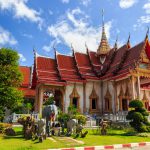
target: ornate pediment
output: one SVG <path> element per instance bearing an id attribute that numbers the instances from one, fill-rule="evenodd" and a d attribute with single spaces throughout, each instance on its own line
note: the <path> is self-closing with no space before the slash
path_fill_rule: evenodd
<path id="1" fill-rule="evenodd" d="M 75 84 L 72 92 L 70 96 L 70 98 L 80 98 L 80 97 L 78 93 L 76 88 L 76 84 Z"/>
<path id="2" fill-rule="evenodd" d="M 98 97 L 95 90 L 94 85 L 91 93 L 89 97 L 91 99 L 97 99 Z"/>
<path id="3" fill-rule="evenodd" d="M 146 91 L 144 89 L 143 99 L 141 100 L 145 101 L 149 100 L 148 99 L 146 95 Z"/>
<path id="4" fill-rule="evenodd" d="M 145 47 L 144 47 L 140 55 L 140 62 L 145 63 L 150 63 L 150 61 L 147 56 L 145 49 Z"/>
<path id="5" fill-rule="evenodd" d="M 107 90 L 105 96 L 105 98 L 111 98 L 112 97 L 111 94 L 109 90 L 108 83 L 107 86 Z"/>
<path id="6" fill-rule="evenodd" d="M 123 97 L 124 95 L 123 89 L 121 85 L 121 87 L 119 97 Z"/>
<path id="7" fill-rule="evenodd" d="M 125 97 L 129 98 L 131 96 L 129 91 L 128 84 L 126 87 Z"/>

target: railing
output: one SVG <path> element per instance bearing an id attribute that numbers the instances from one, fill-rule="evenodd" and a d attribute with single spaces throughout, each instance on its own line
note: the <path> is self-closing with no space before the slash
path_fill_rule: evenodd
<path id="1" fill-rule="evenodd" d="M 17 122 L 20 117 L 25 116 L 32 116 L 35 120 L 36 122 L 39 118 L 39 114 L 38 113 L 28 114 L 17 114 L 13 113 L 12 116 L 12 122 L 15 123 Z"/>
<path id="2" fill-rule="evenodd" d="M 115 114 L 104 114 L 102 117 L 103 119 L 107 119 L 113 121 L 124 122 L 128 122 L 128 119 L 127 121 L 126 117 L 128 113 L 127 111 L 122 111 L 124 112 L 119 112 Z"/>

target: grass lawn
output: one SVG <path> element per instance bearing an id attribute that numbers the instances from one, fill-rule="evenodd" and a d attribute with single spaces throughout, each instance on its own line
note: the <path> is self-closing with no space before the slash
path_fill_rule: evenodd
<path id="1" fill-rule="evenodd" d="M 88 130 L 89 132 L 87 136 L 84 139 L 80 138 L 75 139 L 84 142 L 84 144 L 80 144 L 66 138 L 54 137 L 52 138 L 56 141 L 53 141 L 50 139 L 45 140 L 43 143 L 38 143 L 38 141 L 26 140 L 20 135 L 21 131 L 20 128 L 15 128 L 16 132 L 17 130 L 18 135 L 12 137 L 0 135 L 0 150 L 40 150 L 52 148 L 70 147 L 85 146 L 106 145 L 119 144 L 126 143 L 139 142 L 150 141 L 150 138 L 148 137 L 129 136 L 126 136 L 124 131 L 122 130 L 109 130 L 109 135 L 105 136 L 98 135 L 96 131 L 97 130 Z"/>

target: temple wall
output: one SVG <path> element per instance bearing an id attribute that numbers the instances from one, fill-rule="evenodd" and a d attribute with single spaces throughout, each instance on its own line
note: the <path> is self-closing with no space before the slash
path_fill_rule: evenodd
<path id="1" fill-rule="evenodd" d="M 105 112 L 105 98 L 107 91 L 107 90 L 109 90 L 111 98 L 112 106 L 111 105 L 112 111 L 113 113 L 115 110 L 115 102 L 114 104 L 115 98 L 115 92 L 114 87 L 112 82 L 106 81 L 104 82 L 103 83 L 103 92 L 102 96 L 103 104 L 103 112 Z M 107 83 L 108 85 L 108 89 L 107 88 Z"/>
<path id="2" fill-rule="evenodd" d="M 70 96 L 73 90 L 74 86 L 74 84 L 73 83 L 69 83 L 66 87 L 64 99 L 64 107 L 65 107 L 64 111 L 67 112 L 67 110 L 70 104 Z M 80 97 L 79 101 L 80 109 L 81 113 L 83 113 L 83 84 L 80 84 L 76 83 L 76 88 L 78 93 Z"/>
<path id="3" fill-rule="evenodd" d="M 89 112 L 90 106 L 90 98 L 89 98 L 92 92 L 93 88 L 93 82 L 94 84 L 94 88 L 96 93 L 98 97 L 98 108 L 101 112 L 101 104 L 102 106 L 101 101 L 101 92 L 100 88 L 101 90 L 100 81 L 96 82 L 95 80 L 95 82 L 91 81 L 88 81 L 86 84 L 86 88 L 85 92 L 86 96 L 86 112 Z"/>
<path id="4" fill-rule="evenodd" d="M 149 90 L 145 90 L 146 97 L 147 97 L 149 101 L 150 99 L 150 91 Z M 143 100 L 144 94 L 144 90 L 141 90 L 140 93 L 140 100 Z"/>

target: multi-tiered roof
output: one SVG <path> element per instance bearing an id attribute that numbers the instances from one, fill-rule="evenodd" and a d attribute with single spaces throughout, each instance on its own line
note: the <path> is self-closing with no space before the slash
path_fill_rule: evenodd
<path id="1" fill-rule="evenodd" d="M 73 51 L 73 55 L 71 56 L 63 55 L 57 52 L 54 54 L 56 55 L 54 59 L 42 56 L 36 54 L 35 57 L 33 73 L 32 84 L 33 89 L 38 83 L 56 85 L 62 86 L 67 84 L 69 82 L 78 83 L 76 82 L 84 83 L 90 80 L 92 81 L 105 80 L 116 80 L 121 79 L 130 75 L 130 70 L 135 69 L 136 65 L 135 65 L 138 60 L 140 59 L 140 55 L 143 50 L 144 50 L 148 58 L 150 59 L 150 44 L 147 37 L 147 39 L 138 44 L 133 47 L 130 47 L 130 43 L 128 40 L 127 44 L 126 44 L 119 48 L 116 46 L 109 51 L 105 60 L 104 64 L 101 64 L 98 57 L 97 53 L 87 50 L 87 53 L 82 53 Z"/>

